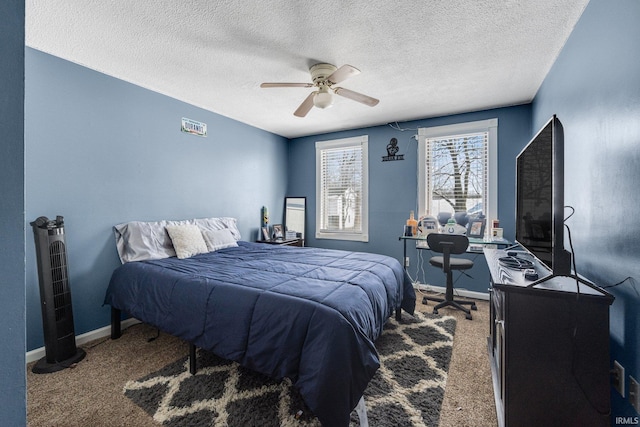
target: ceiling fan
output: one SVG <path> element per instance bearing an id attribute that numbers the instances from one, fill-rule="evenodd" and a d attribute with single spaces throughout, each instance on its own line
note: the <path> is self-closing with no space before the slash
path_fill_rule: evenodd
<path id="1" fill-rule="evenodd" d="M 313 83 L 263 83 L 259 86 L 263 88 L 286 87 L 300 87 L 309 88 L 314 87 L 318 90 L 312 91 L 293 114 L 298 117 L 305 117 L 314 105 L 315 106 L 322 109 L 330 107 L 333 103 L 333 98 L 331 92 L 336 94 L 356 101 L 372 107 L 378 104 L 379 100 L 369 96 L 341 87 L 334 87 L 334 85 L 339 83 L 352 76 L 359 74 L 360 70 L 352 66 L 346 64 L 337 69 L 333 64 L 320 63 L 312 66 L 309 69 Z"/>

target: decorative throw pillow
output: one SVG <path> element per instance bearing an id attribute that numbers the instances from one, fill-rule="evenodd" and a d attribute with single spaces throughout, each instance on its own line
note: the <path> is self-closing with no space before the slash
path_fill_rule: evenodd
<path id="1" fill-rule="evenodd" d="M 225 248 L 238 246 L 238 245 L 230 229 L 224 228 L 226 229 L 214 230 L 205 230 L 201 232 L 203 236 L 207 247 L 210 252 Z"/>
<path id="2" fill-rule="evenodd" d="M 166 229 L 171 239 L 178 258 L 182 259 L 191 257 L 198 254 L 207 252 L 207 246 L 200 230 L 196 225 L 167 225 Z"/>

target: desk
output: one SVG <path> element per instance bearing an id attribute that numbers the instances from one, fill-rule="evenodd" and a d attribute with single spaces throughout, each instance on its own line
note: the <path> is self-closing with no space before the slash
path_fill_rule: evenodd
<path id="1" fill-rule="evenodd" d="M 503 238 L 479 238 L 469 237 L 469 247 L 466 252 L 475 253 L 482 253 L 484 248 L 492 248 L 496 249 L 505 248 L 511 245 L 511 242 Z M 406 269 L 406 259 L 407 241 L 415 241 L 419 244 L 415 245 L 417 249 L 429 249 L 426 242 L 428 236 L 400 236 L 398 239 L 403 241 L 403 257 L 402 264 Z"/>

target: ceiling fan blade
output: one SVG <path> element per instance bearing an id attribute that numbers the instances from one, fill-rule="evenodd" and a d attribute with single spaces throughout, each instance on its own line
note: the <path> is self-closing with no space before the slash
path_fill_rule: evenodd
<path id="1" fill-rule="evenodd" d="M 307 97 L 294 113 L 295 116 L 300 117 L 305 117 L 314 105 L 313 100 L 317 92 L 318 91 L 314 91 Z"/>
<path id="2" fill-rule="evenodd" d="M 341 82 L 352 76 L 359 74 L 360 70 L 350 65 L 345 64 L 333 72 L 326 80 L 332 84 L 336 84 Z"/>
<path id="3" fill-rule="evenodd" d="M 309 83 L 263 83 L 259 86 L 262 88 L 266 88 L 287 87 L 302 87 L 306 88 L 313 87 L 313 84 Z"/>
<path id="4" fill-rule="evenodd" d="M 345 97 L 372 107 L 378 104 L 379 100 L 375 98 L 347 89 L 338 87 L 340 88 L 334 88 L 334 92 L 338 95 Z"/>

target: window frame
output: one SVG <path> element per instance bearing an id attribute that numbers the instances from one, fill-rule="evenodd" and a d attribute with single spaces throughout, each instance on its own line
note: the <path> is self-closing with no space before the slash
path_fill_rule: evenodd
<path id="1" fill-rule="evenodd" d="M 316 216 L 315 225 L 316 229 L 315 236 L 318 239 L 328 239 L 352 241 L 368 242 L 369 216 L 369 174 L 368 135 L 323 141 L 316 141 L 315 145 L 316 151 Z M 362 161 L 361 216 L 361 232 L 337 230 L 325 230 L 321 229 L 322 217 L 322 205 L 321 201 L 323 193 L 322 170 L 322 151 L 327 149 L 344 148 L 360 147 L 362 151 Z"/>
<path id="2" fill-rule="evenodd" d="M 484 210 L 485 217 L 489 220 L 498 218 L 497 196 L 498 178 L 497 155 L 497 140 L 498 118 L 484 120 L 424 128 L 418 128 L 418 211 L 421 215 L 426 212 L 427 198 L 426 192 L 427 180 L 426 172 L 427 139 L 434 138 L 453 138 L 459 135 L 487 132 L 487 194 L 487 206 Z"/>

